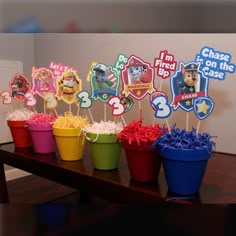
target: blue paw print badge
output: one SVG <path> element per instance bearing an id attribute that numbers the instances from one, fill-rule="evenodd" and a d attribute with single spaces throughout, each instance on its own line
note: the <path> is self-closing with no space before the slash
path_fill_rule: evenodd
<path id="1" fill-rule="evenodd" d="M 105 64 L 99 63 L 94 65 L 91 69 L 90 82 L 92 93 L 92 98 L 95 100 L 99 100 L 104 103 L 106 103 L 112 96 L 116 96 L 118 94 L 119 84 L 119 78 L 111 66 L 106 66 Z"/>

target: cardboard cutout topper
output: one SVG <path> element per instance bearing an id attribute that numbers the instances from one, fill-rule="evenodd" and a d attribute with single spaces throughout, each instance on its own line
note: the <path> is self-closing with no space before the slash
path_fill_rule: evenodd
<path id="1" fill-rule="evenodd" d="M 209 97 L 198 97 L 198 98 L 194 100 L 194 112 L 198 119 L 202 120 L 207 118 L 212 112 L 214 108 L 215 104 L 215 102 Z"/>
<path id="2" fill-rule="evenodd" d="M 158 91 L 153 93 L 152 93 L 150 97 L 150 102 L 151 106 L 155 111 L 155 115 L 154 113 L 155 118 L 161 119 L 165 119 L 171 115 L 172 111 L 171 107 L 168 102 L 168 96 L 163 92 Z"/>
<path id="3" fill-rule="evenodd" d="M 155 91 L 154 86 L 154 70 L 150 65 L 150 64 L 145 62 L 139 58 L 133 55 L 131 56 L 130 56 L 127 62 L 121 72 L 121 77 L 123 82 L 123 86 L 121 94 L 124 94 L 125 97 L 129 96 L 129 95 L 133 97 L 138 100 L 140 100 L 145 97 L 148 93 L 150 94 Z"/>
<path id="4" fill-rule="evenodd" d="M 186 64 L 180 61 L 179 65 L 179 69 L 171 78 L 171 85 L 172 99 L 171 106 L 172 106 L 174 110 L 176 110 L 180 107 L 187 112 L 188 112 L 194 109 L 194 100 L 198 98 L 199 97 L 207 97 L 208 95 L 208 78 L 203 75 L 199 68 L 199 63 L 194 62 L 190 62 Z"/>
<path id="5" fill-rule="evenodd" d="M 31 75 L 33 83 L 32 91 L 34 94 L 38 94 L 42 98 L 49 93 L 53 93 L 52 92 L 56 93 L 55 78 L 53 75 L 52 71 L 46 68 L 36 68 L 34 67 L 33 66 Z"/>
<path id="6" fill-rule="evenodd" d="M 19 73 L 18 73 L 14 75 L 10 81 L 10 92 L 12 97 L 20 102 L 23 102 L 26 98 L 25 99 L 25 94 L 31 90 L 31 83 L 23 74 Z"/>
<path id="7" fill-rule="evenodd" d="M 119 79 L 117 75 L 109 65 L 109 67 L 104 64 L 100 63 L 98 63 L 91 68 L 92 72 L 90 76 L 90 82 L 92 94 L 92 98 L 95 100 L 99 100 L 104 103 L 106 103 L 112 96 L 116 96 L 118 93 L 119 83 Z"/>
<path id="8" fill-rule="evenodd" d="M 160 51 L 159 56 L 159 57 L 154 59 L 154 67 L 155 69 L 156 67 L 157 75 L 163 79 L 166 79 L 170 77 L 172 71 L 175 71 L 177 66 L 177 62 L 174 60 L 174 56 L 173 54 L 169 54 L 167 50 L 162 50 L 164 51 Z"/>
<path id="9" fill-rule="evenodd" d="M 200 62 L 200 68 L 206 78 L 213 79 L 224 80 L 226 77 L 226 73 L 231 73 L 231 74 L 235 73 L 236 69 L 236 65 L 230 62 L 232 57 L 231 54 L 221 51 L 219 51 L 213 48 L 206 46 L 205 46 L 200 50 L 200 54 L 196 54 L 195 60 L 196 62 Z"/>
<path id="10" fill-rule="evenodd" d="M 66 103 L 70 105 L 76 101 L 76 93 L 82 90 L 82 81 L 76 73 L 75 71 L 69 70 L 65 72 L 64 72 L 61 77 L 58 78 L 56 82 L 57 93 L 56 96 L 59 100 L 61 99 Z"/>

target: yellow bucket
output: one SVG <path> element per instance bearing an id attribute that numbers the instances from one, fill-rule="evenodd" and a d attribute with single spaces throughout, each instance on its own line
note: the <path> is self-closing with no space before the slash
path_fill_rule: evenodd
<path id="1" fill-rule="evenodd" d="M 73 128 L 54 128 L 53 126 L 53 134 L 55 137 L 56 143 L 59 151 L 60 157 L 62 160 L 67 161 L 74 161 L 82 159 L 83 154 L 84 150 L 85 142 L 83 135 L 81 132 L 81 129 Z"/>

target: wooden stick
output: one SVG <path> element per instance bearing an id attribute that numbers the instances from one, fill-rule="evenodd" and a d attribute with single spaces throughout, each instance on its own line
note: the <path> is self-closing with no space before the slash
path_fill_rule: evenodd
<path id="1" fill-rule="evenodd" d="M 94 120 L 90 109 L 88 109 L 88 110 L 92 123 L 94 123 Z"/>
<path id="2" fill-rule="evenodd" d="M 153 121 L 152 126 L 156 125 L 155 124 L 155 115 Z"/>
<path id="3" fill-rule="evenodd" d="M 198 134 L 200 129 L 201 120 L 198 120 L 197 129 L 196 130 L 196 134 Z"/>
<path id="4" fill-rule="evenodd" d="M 105 123 L 107 118 L 106 111 L 106 103 L 104 103 L 104 121 Z"/>
<path id="5" fill-rule="evenodd" d="M 163 79 L 160 79 L 160 83 L 159 90 L 157 91 L 161 91 L 162 87 L 162 85 Z M 155 117 L 154 115 L 153 122 L 153 127 L 155 124 Z"/>
<path id="6" fill-rule="evenodd" d="M 86 118 L 87 114 L 87 109 L 85 109 L 83 116 L 84 117 Z"/>
<path id="7" fill-rule="evenodd" d="M 69 104 L 69 111 L 71 114 L 71 104 Z"/>
<path id="8" fill-rule="evenodd" d="M 123 116 L 121 114 L 121 118 L 125 126 L 127 126 L 127 125 Z"/>
<path id="9" fill-rule="evenodd" d="M 188 131 L 189 123 L 189 112 L 187 112 L 186 117 L 186 131 Z"/>
<path id="10" fill-rule="evenodd" d="M 139 105 L 139 111 L 141 111 L 141 103 L 140 99 L 138 103 Z"/>
<path id="11" fill-rule="evenodd" d="M 168 129 L 170 134 L 171 134 L 171 131 L 168 120 L 166 119 L 165 118 L 166 124 Z"/>
<path id="12" fill-rule="evenodd" d="M 161 91 L 162 87 L 162 85 L 163 79 L 160 79 L 160 84 L 159 91 Z"/>
<path id="13" fill-rule="evenodd" d="M 55 108 L 53 110 L 57 117 L 58 117 L 58 114 Z"/>
<path id="14" fill-rule="evenodd" d="M 77 116 L 79 116 L 80 110 L 80 106 L 78 106 L 77 112 Z"/>

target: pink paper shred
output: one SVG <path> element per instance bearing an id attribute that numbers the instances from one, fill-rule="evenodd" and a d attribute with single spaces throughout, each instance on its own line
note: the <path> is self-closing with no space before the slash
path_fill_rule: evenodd
<path id="1" fill-rule="evenodd" d="M 27 120 L 27 123 L 34 124 L 51 124 L 56 120 L 57 116 L 53 114 L 52 114 L 36 113 L 30 117 L 31 118 Z"/>
<path id="2" fill-rule="evenodd" d="M 151 125 L 143 125 L 143 120 L 142 118 L 138 121 L 133 121 L 128 125 L 124 127 L 122 131 L 117 134 L 117 138 L 118 140 L 123 146 L 125 148 L 138 151 L 142 151 L 151 150 L 152 146 L 153 143 L 164 133 L 163 129 L 165 129 L 165 127 L 161 128 L 158 123 L 153 126 Z"/>

